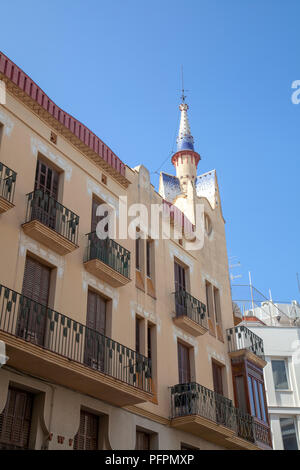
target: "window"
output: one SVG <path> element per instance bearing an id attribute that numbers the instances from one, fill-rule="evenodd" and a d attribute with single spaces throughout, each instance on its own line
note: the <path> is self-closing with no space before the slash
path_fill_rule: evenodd
<path id="1" fill-rule="evenodd" d="M 178 343 L 178 363 L 179 383 L 181 384 L 190 382 L 190 375 L 191 377 L 190 368 L 190 348 L 186 346 L 179 342 Z"/>
<path id="2" fill-rule="evenodd" d="M 186 272 L 184 267 L 178 263 L 176 262 L 174 262 L 174 266 L 175 284 L 175 289 L 176 291 L 181 290 L 185 290 L 186 288 Z"/>
<path id="3" fill-rule="evenodd" d="M 135 337 L 136 337 L 135 345 L 135 349 L 137 353 L 141 353 L 141 321 L 137 316 L 136 318 L 136 333 Z"/>
<path id="4" fill-rule="evenodd" d="M 147 330 L 147 345 L 148 355 L 147 355 L 150 360 L 152 359 L 152 340 L 151 338 L 152 328 L 148 323 Z"/>
<path id="5" fill-rule="evenodd" d="M 74 442 L 74 450 L 98 450 L 98 438 L 99 418 L 98 416 L 88 412 L 81 410 L 80 417 L 80 424 L 78 432 L 75 437 Z"/>
<path id="6" fill-rule="evenodd" d="M 223 390 L 223 377 L 222 379 L 223 373 L 223 366 L 220 365 L 214 362 L 212 362 L 213 379 L 214 389 L 215 392 L 221 395 L 223 395 L 224 391 Z"/>
<path id="7" fill-rule="evenodd" d="M 140 270 L 141 267 L 140 262 L 140 257 L 141 253 L 140 252 L 141 244 L 141 240 L 139 236 L 136 239 L 135 245 L 136 259 L 136 269 L 139 270 Z"/>
<path id="8" fill-rule="evenodd" d="M 84 355 L 84 362 L 91 367 L 96 368 L 99 370 L 104 370 L 104 353 L 100 347 L 99 349 L 99 335 L 95 335 L 95 331 L 105 336 L 106 328 L 106 299 L 94 292 L 89 290 L 88 292 L 86 328 L 85 348 Z"/>
<path id="9" fill-rule="evenodd" d="M 250 404 L 251 411 L 251 415 L 256 417 L 262 421 L 267 422 L 267 416 L 265 398 L 263 383 L 259 380 L 249 375 L 248 378 L 248 384 Z"/>
<path id="10" fill-rule="evenodd" d="M 294 418 L 288 418 L 284 417 L 286 418 L 280 418 L 280 422 L 283 444 L 284 450 L 299 450 L 298 441 L 296 427 Z"/>
<path id="11" fill-rule="evenodd" d="M 244 376 L 242 375 L 236 375 L 234 378 L 234 382 L 236 394 L 237 402 L 237 407 L 241 409 L 242 411 L 246 413 L 248 412 L 247 405 L 246 395 L 245 391 Z"/>
<path id="12" fill-rule="evenodd" d="M 95 232 L 97 227 L 97 224 L 104 218 L 108 216 L 108 211 L 105 211 L 104 215 L 102 216 L 97 216 L 96 214 L 98 206 L 105 203 L 102 200 L 98 199 L 95 197 L 93 197 L 92 204 L 92 208 L 91 227 L 91 232 Z M 106 224 L 104 228 L 104 232 L 108 232 L 108 224 Z"/>
<path id="13" fill-rule="evenodd" d="M 274 385 L 276 390 L 285 390 L 289 389 L 288 379 L 287 374 L 286 361 L 284 360 L 273 360 L 271 361 L 272 365 L 273 377 L 274 381 Z"/>
<path id="14" fill-rule="evenodd" d="M 146 245 L 146 271 L 147 277 L 151 278 L 151 262 L 152 242 L 151 240 L 147 240 Z"/>
<path id="15" fill-rule="evenodd" d="M 0 450 L 8 450 L 27 449 L 29 444 L 32 411 L 34 396 L 31 394 L 25 391 L 9 387 L 7 401 L 4 409 L 0 416 Z"/>
<path id="16" fill-rule="evenodd" d="M 37 163 L 35 181 L 35 190 L 40 189 L 42 190 L 50 196 L 57 200 L 58 196 L 58 188 L 59 174 L 56 170 L 43 160 L 39 159 L 38 158 Z"/>
<path id="17" fill-rule="evenodd" d="M 139 431 L 137 429 L 136 434 L 136 450 L 150 450 L 150 434 L 145 432 Z"/>
<path id="18" fill-rule="evenodd" d="M 213 288 L 214 301 L 214 305 L 215 319 L 217 324 L 219 323 L 220 325 L 221 321 L 221 317 L 220 298 L 220 293 L 218 288 L 214 287 Z"/>
<path id="19" fill-rule="evenodd" d="M 210 217 L 205 212 L 204 217 L 204 223 L 206 234 L 209 236 L 211 234 L 212 230 L 212 223 Z"/>
<path id="20" fill-rule="evenodd" d="M 26 257 L 24 276 L 23 281 L 22 294 L 32 300 L 29 308 L 23 307 L 21 304 L 17 322 L 17 335 L 28 341 L 41 345 L 44 345 L 44 338 L 46 323 L 46 319 L 45 315 L 41 315 L 41 308 L 40 303 L 44 306 L 48 306 L 49 298 L 50 281 L 51 271 L 49 267 L 44 265 L 34 258 Z"/>

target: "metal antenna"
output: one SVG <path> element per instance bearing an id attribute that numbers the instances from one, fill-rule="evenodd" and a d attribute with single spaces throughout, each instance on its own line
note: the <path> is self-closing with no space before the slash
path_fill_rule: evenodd
<path id="1" fill-rule="evenodd" d="M 181 97 L 183 104 L 185 101 L 186 95 L 183 93 L 185 93 L 184 86 L 183 68 L 183 65 L 181 65 L 181 75 L 182 89 L 182 93 Z M 187 89 L 186 91 L 188 91 Z"/>

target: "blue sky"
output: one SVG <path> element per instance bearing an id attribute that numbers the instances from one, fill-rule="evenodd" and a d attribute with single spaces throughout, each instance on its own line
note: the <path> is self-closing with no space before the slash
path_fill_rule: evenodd
<path id="1" fill-rule="evenodd" d="M 69 0 L 21 1 L 1 2 L 1 50 L 33 78 L 57 104 L 87 125 L 130 166 L 142 163 L 151 171 L 152 183 L 158 185 L 157 169 L 174 172 L 168 157 L 174 145 L 174 135 L 178 125 L 178 109 L 180 89 L 180 66 L 183 64 L 190 111 L 190 121 L 196 149 L 203 156 L 198 168 L 200 174 L 216 167 L 219 182 L 225 219 L 229 256 L 236 256 L 242 266 L 232 272 L 243 276 L 237 283 L 248 283 L 248 270 L 251 270 L 254 285 L 264 293 L 272 289 L 273 298 L 280 300 L 300 299 L 295 272 L 300 271 L 299 244 L 300 223 L 299 202 L 300 106 L 291 103 L 292 82 L 300 78 L 299 48 L 300 40 L 300 2 L 296 0 L 150 0 Z"/>

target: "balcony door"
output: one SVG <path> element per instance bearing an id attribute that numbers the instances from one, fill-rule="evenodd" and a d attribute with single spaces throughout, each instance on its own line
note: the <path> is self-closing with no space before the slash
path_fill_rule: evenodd
<path id="1" fill-rule="evenodd" d="M 106 327 L 106 299 L 94 292 L 88 291 L 87 313 L 85 343 L 85 355 L 84 360 L 85 364 L 104 372 L 105 352 L 105 343 L 104 338 Z"/>
<path id="2" fill-rule="evenodd" d="M 59 222 L 57 218 L 60 212 L 56 210 L 56 202 L 58 198 L 58 189 L 59 173 L 53 168 L 42 160 L 38 159 L 37 163 L 35 179 L 35 195 L 32 202 L 32 219 L 37 219 L 45 225 L 55 230 L 57 225 Z M 40 195 L 40 191 L 36 192 L 36 190 L 42 190 Z"/>
<path id="3" fill-rule="evenodd" d="M 52 167 L 46 163 L 42 160 L 38 159 L 37 162 L 35 181 L 35 190 L 40 189 L 47 194 L 57 200 L 58 194 L 58 189 L 59 173 Z"/>
<path id="4" fill-rule="evenodd" d="M 190 370 L 190 359 L 189 357 L 190 351 L 188 347 L 179 342 L 178 343 L 178 365 L 179 383 L 182 384 L 189 383 L 191 375 Z"/>
<path id="5" fill-rule="evenodd" d="M 186 289 L 186 275 L 185 268 L 177 262 L 174 262 L 174 267 L 175 289 L 175 297 L 176 317 L 186 315 L 187 310 L 187 306 L 185 293 Z"/>
<path id="6" fill-rule="evenodd" d="M 185 268 L 178 263 L 176 262 L 174 262 L 174 266 L 175 284 L 175 291 L 182 290 L 186 290 L 186 281 Z"/>
<path id="7" fill-rule="evenodd" d="M 49 267 L 44 265 L 34 258 L 28 257 L 26 259 L 22 291 L 22 295 L 25 296 L 20 303 L 17 328 L 17 335 L 30 342 L 40 345 L 44 345 L 44 339 L 46 323 L 46 311 L 45 306 L 48 306 L 51 270 Z"/>
<path id="8" fill-rule="evenodd" d="M 223 367 L 218 364 L 214 362 L 212 362 L 213 378 L 214 391 L 220 395 L 223 395 L 224 391 L 223 390 L 223 382 L 222 375 Z"/>

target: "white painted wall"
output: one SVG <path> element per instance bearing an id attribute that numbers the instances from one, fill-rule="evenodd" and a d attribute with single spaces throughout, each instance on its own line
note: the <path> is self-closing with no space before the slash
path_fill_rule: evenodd
<path id="1" fill-rule="evenodd" d="M 300 450 L 300 327 L 287 327 L 253 326 L 247 323 L 248 328 L 263 339 L 267 365 L 264 369 L 264 375 L 267 398 L 273 441 L 273 448 L 277 450 L 283 449 L 283 445 L 279 417 L 294 417 L 298 433 L 298 446 Z M 271 362 L 272 359 L 286 359 L 287 363 L 289 386 L 288 390 L 275 391 Z"/>

